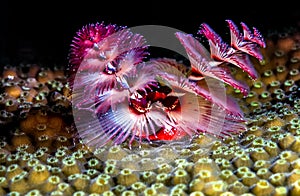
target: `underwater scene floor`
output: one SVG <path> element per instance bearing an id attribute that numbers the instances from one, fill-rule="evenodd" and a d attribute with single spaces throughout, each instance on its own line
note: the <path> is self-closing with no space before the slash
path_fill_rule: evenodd
<path id="1" fill-rule="evenodd" d="M 74 122 L 74 109 L 72 105 L 72 90 L 69 84 L 65 67 L 55 66 L 48 67 L 37 64 L 6 65 L 2 68 L 0 87 L 1 92 L 0 99 L 0 195 L 19 196 L 59 195 L 90 196 L 148 196 L 152 195 L 193 196 L 232 196 L 236 195 L 247 196 L 300 196 L 300 105 L 300 32 L 292 31 L 265 37 L 266 47 L 261 49 L 263 60 L 251 59 L 259 77 L 254 81 L 242 70 L 233 66 L 229 68 L 235 79 L 246 83 L 250 90 L 246 97 L 240 91 L 226 84 L 226 95 L 231 96 L 236 100 L 245 116 L 245 131 L 236 136 L 221 138 L 203 132 L 189 140 L 165 143 L 158 141 L 149 142 L 135 140 L 118 144 L 104 145 L 94 148 L 83 141 Z M 89 126 L 80 128 L 93 129 Z"/>

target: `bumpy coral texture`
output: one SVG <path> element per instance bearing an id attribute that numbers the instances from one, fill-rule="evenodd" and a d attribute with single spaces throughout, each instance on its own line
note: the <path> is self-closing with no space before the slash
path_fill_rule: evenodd
<path id="1" fill-rule="evenodd" d="M 129 139 L 129 147 L 134 140 L 139 140 L 140 145 L 143 141 L 166 140 L 178 140 L 187 136 L 191 138 L 203 132 L 222 138 L 242 133 L 245 129 L 243 114 L 235 100 L 230 97 L 224 97 L 225 91 L 219 92 L 215 89 L 223 87 L 218 81 L 227 83 L 238 89 L 246 96 L 248 92 L 248 86 L 233 78 L 227 65 L 232 64 L 237 66 L 249 74 L 250 78 L 257 79 L 257 74 L 248 56 L 251 55 L 259 60 L 263 60 L 258 48 L 265 47 L 264 40 L 256 28 L 253 34 L 243 22 L 243 35 L 238 29 L 232 21 L 227 20 L 231 34 L 231 46 L 227 45 L 207 24 L 202 24 L 199 33 L 203 34 L 209 40 L 211 55 L 204 46 L 191 35 L 176 33 L 177 37 L 186 50 L 191 62 L 190 69 L 172 59 L 151 59 L 145 62 L 144 57 L 148 54 L 146 41 L 142 35 L 133 33 L 127 28 L 101 24 L 89 25 L 78 32 L 71 46 L 70 65 L 70 70 L 77 70 L 73 82 L 74 97 L 73 102 L 76 109 L 89 111 L 98 117 L 93 120 L 78 122 L 79 132 L 85 143 L 93 147 L 100 147 L 108 143 L 120 144 Z M 208 84 L 200 85 L 198 81 L 204 81 L 205 77 Z M 199 77 L 194 77 L 195 73 Z"/>

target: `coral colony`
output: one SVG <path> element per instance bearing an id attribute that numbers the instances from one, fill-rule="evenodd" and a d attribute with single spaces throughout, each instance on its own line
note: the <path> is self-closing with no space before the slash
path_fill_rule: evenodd
<path id="1" fill-rule="evenodd" d="M 70 83 L 73 89 L 73 104 L 76 110 L 91 112 L 96 116 L 95 120 L 83 120 L 80 136 L 84 138 L 88 146 L 100 147 L 108 143 L 115 145 L 124 143 L 128 138 L 129 148 L 134 140 L 140 144 L 145 141 L 151 142 L 156 141 L 177 141 L 186 137 L 191 138 L 201 133 L 207 133 L 220 138 L 231 137 L 245 132 L 245 119 L 242 111 L 234 98 L 227 96 L 218 95 L 213 85 L 217 88 L 223 83 L 239 90 L 245 97 L 249 91 L 248 86 L 241 81 L 236 80 L 231 73 L 230 66 L 234 65 L 241 69 L 253 79 L 258 77 L 249 56 L 253 57 L 258 60 L 263 60 L 260 51 L 260 47 L 265 47 L 265 43 L 261 35 L 255 27 L 252 32 L 244 23 L 240 23 L 244 32 L 240 33 L 237 27 L 231 20 L 227 20 L 231 35 L 231 45 L 226 44 L 206 23 L 201 25 L 198 34 L 207 38 L 210 48 L 210 54 L 195 36 L 181 32 L 174 33 L 185 49 L 190 61 L 190 67 L 176 60 L 168 58 L 146 59 L 149 54 L 145 38 L 141 35 L 131 32 L 129 28 L 112 25 L 107 25 L 103 23 L 89 24 L 80 29 L 72 42 L 69 57 Z M 212 81 L 207 85 L 206 81 Z M 217 105 L 217 112 L 214 111 Z"/>

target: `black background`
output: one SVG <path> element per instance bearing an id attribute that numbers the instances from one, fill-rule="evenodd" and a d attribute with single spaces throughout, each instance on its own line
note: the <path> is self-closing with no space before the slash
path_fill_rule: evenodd
<path id="1" fill-rule="evenodd" d="M 241 1 L 237 4 L 227 2 L 219 3 L 214 1 L 201 3 L 201 1 L 173 1 L 169 2 L 159 1 L 140 1 L 136 2 L 126 1 L 62 1 L 40 1 L 36 2 L 26 1 L 19 2 L 15 1 L 2 0 L 0 4 L 0 56 L 1 64 L 16 64 L 23 61 L 35 63 L 51 64 L 55 63 L 60 64 L 67 64 L 67 56 L 72 39 L 76 32 L 83 26 L 90 23 L 101 22 L 110 23 L 129 27 L 141 25 L 162 25 L 176 28 L 188 33 L 196 33 L 201 23 L 205 22 L 220 34 L 229 32 L 224 19 L 231 19 L 237 24 L 244 22 L 250 27 L 254 26 L 258 29 L 265 35 L 273 31 L 285 31 L 286 28 L 295 27 L 299 27 L 300 17 L 300 6 L 296 4 L 283 1 L 276 3 L 267 3 L 263 6 L 257 3 L 251 1 L 247 2 Z"/>

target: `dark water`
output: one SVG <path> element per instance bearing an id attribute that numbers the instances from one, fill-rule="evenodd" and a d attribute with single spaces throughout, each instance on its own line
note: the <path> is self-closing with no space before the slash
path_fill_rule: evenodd
<path id="1" fill-rule="evenodd" d="M 1 63 L 18 63 L 21 61 L 49 64 L 54 63 L 66 64 L 70 44 L 75 32 L 88 23 L 102 22 L 131 27 L 141 25 L 162 25 L 172 27 L 190 33 L 196 33 L 201 23 L 205 22 L 212 26 L 216 31 L 225 34 L 224 29 L 226 25 L 225 20 L 230 19 L 237 23 L 244 22 L 259 29 L 262 33 L 266 34 L 275 29 L 282 30 L 287 27 L 299 25 L 300 17 L 300 8 L 291 4 L 281 5 L 269 5 L 263 6 L 252 2 L 247 5 L 232 5 L 232 3 L 225 3 L 221 4 L 205 2 L 205 5 L 197 5 L 192 1 L 186 1 L 178 3 L 163 4 L 159 2 L 152 1 L 140 3 L 126 2 L 128 1 L 121 2 L 97 1 L 98 3 L 92 1 L 75 3 L 66 1 L 63 6 L 61 2 L 52 1 L 40 2 L 36 3 L 26 1 L 17 3 L 12 1 L 5 0 L 0 2 L 0 49 Z"/>

